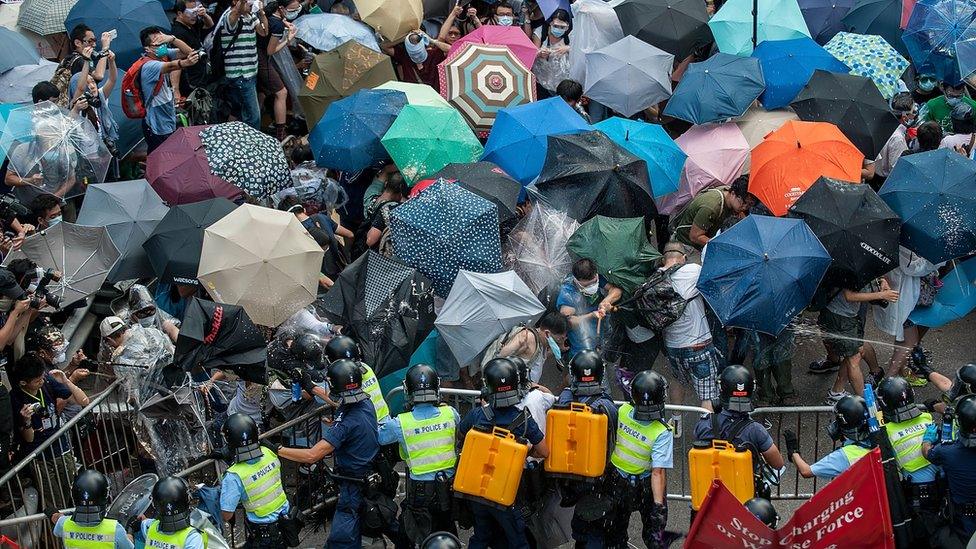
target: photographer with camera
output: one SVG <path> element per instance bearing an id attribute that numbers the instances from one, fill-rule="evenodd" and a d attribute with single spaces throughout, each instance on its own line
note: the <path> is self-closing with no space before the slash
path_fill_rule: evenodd
<path id="1" fill-rule="evenodd" d="M 70 104 L 84 98 L 88 106 L 79 112 L 92 123 L 115 160 L 119 160 L 119 152 L 116 146 L 119 138 L 119 126 L 110 109 L 108 99 L 117 83 L 118 73 L 114 52 L 110 50 L 104 50 L 104 57 L 108 59 L 108 74 L 99 83 L 90 72 L 87 64 L 83 66 L 82 70 L 71 77 L 70 86 Z M 117 163 L 112 168 L 113 175 L 117 176 Z"/>
<path id="2" fill-rule="evenodd" d="M 2 325 L 0 329 L 0 351 L 6 351 L 15 341 L 19 335 L 25 332 L 33 316 L 27 292 L 22 288 L 14 274 L 10 270 L 0 267 L 0 321 Z M 7 352 L 0 352 L 0 366 L 7 364 Z"/>
<path id="3" fill-rule="evenodd" d="M 172 35 L 183 42 L 193 50 L 202 51 L 205 38 L 214 25 L 214 21 L 201 1 L 197 0 L 176 0 L 174 4 L 175 16 L 172 27 Z M 195 90 L 207 88 L 209 76 L 206 63 L 202 62 L 173 72 L 171 78 L 176 103 L 177 107 L 182 107 L 185 102 Z"/>

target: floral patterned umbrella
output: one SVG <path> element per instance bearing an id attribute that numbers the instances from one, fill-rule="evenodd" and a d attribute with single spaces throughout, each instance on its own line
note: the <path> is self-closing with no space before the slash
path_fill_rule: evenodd
<path id="1" fill-rule="evenodd" d="M 291 182 L 289 168 L 280 144 L 273 138 L 258 131 L 241 122 L 236 121 L 212 126 L 200 132 L 200 139 L 205 148 L 210 167 L 213 174 L 239 187 L 252 196 L 258 198 L 265 198 L 289 186 Z"/>
<path id="2" fill-rule="evenodd" d="M 886 99 L 890 100 L 898 90 L 898 79 L 910 63 L 880 36 L 841 32 L 836 35 L 824 46 L 825 50 L 850 68 L 850 74 L 866 77 L 874 81 L 879 90 Z"/>

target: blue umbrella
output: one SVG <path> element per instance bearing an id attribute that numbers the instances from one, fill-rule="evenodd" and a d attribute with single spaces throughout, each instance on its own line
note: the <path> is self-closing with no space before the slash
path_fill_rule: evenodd
<path id="1" fill-rule="evenodd" d="M 5 103 L 0 105 L 0 134 L 2 134 L 6 126 L 7 120 L 11 111 L 17 108 L 26 106 L 26 103 Z M 0 147 L 0 164 L 6 159 L 6 153 L 4 149 Z"/>
<path id="2" fill-rule="evenodd" d="M 976 252 L 976 162 L 950 149 L 940 149 L 902 157 L 878 194 L 903 220 L 901 244 L 933 263 L 939 263 Z"/>
<path id="3" fill-rule="evenodd" d="M 818 44 L 823 45 L 839 32 L 844 31 L 843 18 L 850 10 L 854 4 L 854 0 L 798 0 L 799 7 L 812 37 Z"/>
<path id="4" fill-rule="evenodd" d="M 27 37 L 13 30 L 4 27 L 0 27 L 0 50 L 3 54 L 0 58 L 0 73 L 6 72 L 15 66 L 37 64 L 41 58 L 36 48 Z"/>
<path id="5" fill-rule="evenodd" d="M 140 40 L 141 29 L 151 26 L 157 26 L 168 32 L 171 27 L 170 22 L 158 0 L 87 0 L 77 3 L 72 7 L 65 22 L 65 27 L 68 33 L 77 25 L 82 23 L 91 27 L 97 39 L 104 31 L 116 30 L 118 35 L 112 42 L 111 48 L 116 54 L 117 67 L 127 68 L 145 51 Z"/>
<path id="6" fill-rule="evenodd" d="M 401 91 L 363 89 L 350 96 L 332 103 L 309 135 L 309 142 L 318 165 L 345 171 L 359 171 L 388 156 L 381 140 L 407 102 L 407 96 Z"/>
<path id="7" fill-rule="evenodd" d="M 718 53 L 705 61 L 690 64 L 687 69 L 664 110 L 664 114 L 696 124 L 702 124 L 719 121 L 742 115 L 751 104 L 758 98 L 765 88 L 762 69 L 758 59 L 722 53 Z"/>
<path id="8" fill-rule="evenodd" d="M 497 207 L 491 202 L 457 185 L 438 181 L 407 202 L 390 212 L 390 228 L 395 252 L 405 263 L 429 277 L 437 294 L 443 297 L 447 296 L 460 269 L 483 273 L 499 272 L 501 268 Z"/>
<path id="9" fill-rule="evenodd" d="M 652 194 L 656 198 L 677 191 L 682 170 L 687 156 L 659 125 L 616 117 L 612 117 L 599 123 L 594 126 L 623 148 L 646 162 L 649 176 Z"/>
<path id="10" fill-rule="evenodd" d="M 144 140 L 140 119 L 135 119 L 127 117 L 122 109 L 121 96 L 121 85 L 124 74 L 124 70 L 119 70 L 116 83 L 108 99 L 110 109 L 113 117 L 118 126 L 119 137 L 116 146 L 119 152 L 120 159 L 126 156 Z"/>
<path id="11" fill-rule="evenodd" d="M 909 0 L 856 0 L 854 5 L 848 13 L 843 17 L 843 23 L 847 31 L 858 34 L 875 35 L 881 36 L 903 56 L 908 57 L 908 50 L 902 40 L 901 16 L 904 2 Z"/>
<path id="12" fill-rule="evenodd" d="M 908 319 L 919 325 L 934 328 L 940 327 L 952 321 L 962 319 L 976 308 L 976 258 L 971 258 L 961 263 L 957 264 L 955 268 L 942 278 L 943 285 L 936 294 L 932 306 L 915 308 Z"/>
<path id="13" fill-rule="evenodd" d="M 805 37 L 797 39 L 778 41 L 764 41 L 757 46 L 752 55 L 759 60 L 766 86 L 764 92 L 760 97 L 760 101 L 766 110 L 778 109 L 788 106 L 809 81 L 815 70 L 820 69 L 831 72 L 845 73 L 849 72 L 849 68 L 812 40 Z"/>
<path id="14" fill-rule="evenodd" d="M 956 55 L 956 43 L 970 24 L 976 19 L 976 3 L 972 0 L 919 0 L 915 5 L 902 37 L 914 64 L 920 73 L 933 74 L 941 80 L 955 83 L 962 80 Z"/>
<path id="15" fill-rule="evenodd" d="M 776 335 L 799 313 L 809 304 L 822 278 L 831 262 L 831 257 L 812 231 L 802 220 L 750 215 L 708 243 L 698 283 L 698 289 L 724 325 L 749 329 Z"/>
<path id="16" fill-rule="evenodd" d="M 557 97 L 504 109 L 498 112 L 495 122 L 486 144 L 482 160 L 490 161 L 502 168 L 505 172 L 525 185 L 539 175 L 545 161 L 547 149 L 547 136 L 552 135 L 587 131 L 592 129 L 577 112 L 558 96 Z"/>

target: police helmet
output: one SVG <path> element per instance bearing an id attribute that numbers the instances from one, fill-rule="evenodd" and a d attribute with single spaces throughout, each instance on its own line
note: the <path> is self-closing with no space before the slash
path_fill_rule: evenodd
<path id="1" fill-rule="evenodd" d="M 964 396 L 957 401 L 955 408 L 956 419 L 959 429 L 959 440 L 961 445 L 967 447 L 976 447 L 976 395 L 971 394 Z"/>
<path id="2" fill-rule="evenodd" d="M 360 348 L 354 339 L 348 336 L 344 336 L 340 335 L 332 338 L 325 346 L 326 355 L 329 361 L 332 362 L 342 359 L 349 359 L 358 362 L 362 360 Z"/>
<path id="3" fill-rule="evenodd" d="M 883 413 L 885 421 L 897 423 L 913 419 L 921 415 L 921 411 L 915 402 L 915 394 L 910 384 L 904 378 L 895 376 L 884 379 L 879 385 L 877 394 L 879 407 Z"/>
<path id="4" fill-rule="evenodd" d="M 840 440 L 840 435 L 856 442 L 867 440 L 869 434 L 867 414 L 868 408 L 863 398 L 849 395 L 840 399 L 834 406 L 835 419 L 828 427 L 828 434 L 835 440 Z"/>
<path id="5" fill-rule="evenodd" d="M 430 365 L 420 363 L 410 367 L 406 373 L 403 383 L 406 400 L 407 405 L 411 407 L 416 404 L 425 403 L 436 403 L 440 401 L 439 390 L 439 377 L 436 371 Z"/>
<path id="6" fill-rule="evenodd" d="M 484 367 L 483 374 L 489 404 L 494 407 L 509 407 L 518 404 L 521 399 L 519 388 L 519 378 L 516 363 L 506 358 L 496 358 L 489 361 Z"/>
<path id="7" fill-rule="evenodd" d="M 528 362 L 517 356 L 504 357 L 513 362 L 516 366 L 518 373 L 520 385 L 522 389 L 527 390 L 532 384 L 530 368 Z"/>
<path id="8" fill-rule="evenodd" d="M 153 488 L 152 497 L 153 503 L 159 523 L 158 529 L 164 533 L 175 533 L 190 526 L 190 508 L 189 485 L 183 478 L 172 476 L 168 476 L 158 481 Z"/>
<path id="9" fill-rule="evenodd" d="M 744 504 L 747 510 L 767 526 L 772 529 L 776 529 L 779 520 L 779 516 L 771 502 L 768 499 L 760 497 L 754 497 Z"/>
<path id="10" fill-rule="evenodd" d="M 334 400 L 349 404 L 359 402 L 369 398 L 363 387 L 363 374 L 359 364 L 349 359 L 340 359 L 330 363 L 326 374 L 331 396 Z"/>
<path id="11" fill-rule="evenodd" d="M 733 412 L 750 413 L 753 409 L 752 396 L 755 390 L 755 383 L 753 375 L 749 369 L 741 365 L 729 365 L 722 372 L 720 376 L 720 401 L 723 409 Z"/>
<path id="12" fill-rule="evenodd" d="M 317 369 L 322 367 L 323 350 L 321 341 L 317 334 L 310 333 L 305 333 L 297 336 L 293 341 L 289 349 L 294 357 L 303 362 L 306 366 Z"/>
<path id="13" fill-rule="evenodd" d="M 950 396 L 953 400 L 963 395 L 970 394 L 976 394 L 976 363 L 969 363 L 957 369 L 954 383 L 952 387 Z"/>
<path id="14" fill-rule="evenodd" d="M 631 386 L 631 397 L 634 407 L 634 419 L 641 421 L 649 421 L 663 419 L 665 411 L 665 404 L 667 397 L 667 390 L 668 384 L 665 378 L 659 373 L 649 370 L 644 370 L 634 376 Z"/>
<path id="15" fill-rule="evenodd" d="M 462 546 L 460 541 L 457 536 L 447 532 L 436 532 L 427 537 L 420 545 L 421 549 L 461 549 Z"/>
<path id="16" fill-rule="evenodd" d="M 95 526 L 103 520 L 108 506 L 108 493 L 109 485 L 108 480 L 104 474 L 94 469 L 85 469 L 77 476 L 73 484 L 72 493 L 75 510 L 73 516 L 74 521 L 84 526 Z"/>
<path id="17" fill-rule="evenodd" d="M 259 442 L 259 429 L 255 421 L 248 415 L 241 413 L 234 413 L 227 418 L 223 426 L 223 433 L 228 447 L 236 462 L 243 462 L 262 457 L 262 452 Z"/>
<path id="18" fill-rule="evenodd" d="M 599 353 L 593 350 L 583 350 L 576 354 L 570 362 L 570 376 L 571 380 L 570 389 L 574 396 L 600 395 L 603 391 L 603 383 L 605 368 L 604 362 Z"/>

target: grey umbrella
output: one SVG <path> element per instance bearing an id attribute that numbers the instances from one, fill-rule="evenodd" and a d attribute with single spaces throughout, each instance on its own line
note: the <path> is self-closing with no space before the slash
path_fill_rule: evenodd
<path id="1" fill-rule="evenodd" d="M 0 103 L 31 103 L 31 89 L 39 82 L 50 80 L 53 76 L 58 64 L 42 59 L 36 64 L 20 65 L 12 68 L 0 75 Z"/>
<path id="2" fill-rule="evenodd" d="M 153 230 L 169 209 L 145 179 L 138 180 L 90 185 L 76 223 L 81 225 L 106 228 L 115 244 L 121 252 L 121 257 L 107 277 L 110 282 L 152 276 L 153 272 L 143 245 Z"/>
<path id="3" fill-rule="evenodd" d="M 585 95 L 628 117 L 646 108 L 668 99 L 672 93 L 670 76 L 672 71 L 674 56 L 632 36 L 626 36 L 622 39 L 585 55 L 586 72 L 585 85 Z"/>

